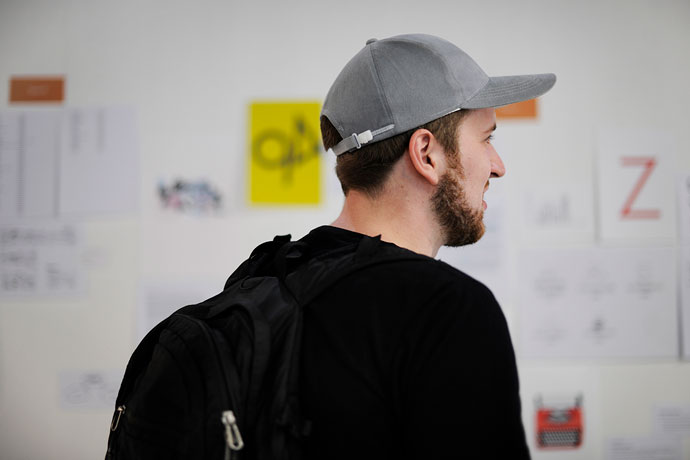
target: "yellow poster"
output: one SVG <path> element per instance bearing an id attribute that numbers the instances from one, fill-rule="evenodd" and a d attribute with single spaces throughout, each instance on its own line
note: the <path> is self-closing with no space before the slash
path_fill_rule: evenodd
<path id="1" fill-rule="evenodd" d="M 320 202 L 321 188 L 321 144 L 319 123 L 320 105 L 316 102 L 254 102 L 250 106 L 249 140 L 249 195 L 251 204 L 316 204 Z"/>

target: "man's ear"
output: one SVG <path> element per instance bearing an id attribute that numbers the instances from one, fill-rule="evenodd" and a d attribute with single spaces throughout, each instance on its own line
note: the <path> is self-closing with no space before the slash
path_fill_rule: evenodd
<path id="1" fill-rule="evenodd" d="M 420 176 L 432 185 L 437 185 L 442 175 L 443 161 L 445 155 L 441 146 L 430 131 L 425 129 L 418 129 L 411 136 L 408 146 L 408 152 L 412 165 Z"/>

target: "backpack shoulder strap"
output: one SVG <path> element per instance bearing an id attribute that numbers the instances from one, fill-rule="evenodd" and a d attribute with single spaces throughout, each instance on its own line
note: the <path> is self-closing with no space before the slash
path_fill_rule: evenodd
<path id="1" fill-rule="evenodd" d="M 273 240 L 262 243 L 254 249 L 248 259 L 243 262 L 230 276 L 226 282 L 224 288 L 228 288 L 233 283 L 247 277 L 260 275 L 275 272 L 275 269 L 271 269 L 275 262 L 280 251 L 289 243 L 294 245 L 296 243 L 291 243 L 291 234 L 275 236 Z"/>
<path id="2" fill-rule="evenodd" d="M 127 364 L 123 379 L 116 399 L 116 406 L 121 405 L 126 398 L 130 395 L 137 380 L 136 378 L 147 365 L 151 358 L 155 347 L 159 340 L 161 333 L 167 326 L 167 319 L 159 323 L 151 330 L 147 334 L 137 346 Z"/>

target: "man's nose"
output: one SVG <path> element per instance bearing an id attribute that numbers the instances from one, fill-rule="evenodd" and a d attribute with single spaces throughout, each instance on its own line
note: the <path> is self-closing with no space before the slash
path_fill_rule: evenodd
<path id="1" fill-rule="evenodd" d="M 502 160 L 499 155 L 493 147 L 490 149 L 492 150 L 490 158 L 491 164 L 491 177 L 501 177 L 506 173 L 505 167 Z"/>

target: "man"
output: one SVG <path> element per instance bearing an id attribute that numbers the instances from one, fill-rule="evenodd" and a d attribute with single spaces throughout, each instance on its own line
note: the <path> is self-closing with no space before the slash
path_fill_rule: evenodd
<path id="1" fill-rule="evenodd" d="M 301 372 L 301 399 L 304 412 L 313 425 L 306 452 L 311 459 L 369 458 L 386 459 L 416 458 L 529 459 L 522 423 L 515 358 L 504 316 L 490 291 L 479 282 L 434 258 L 441 245 L 457 246 L 474 243 L 484 234 L 483 214 L 487 206 L 483 198 L 491 179 L 503 176 L 506 169 L 490 142 L 496 125 L 494 107 L 534 98 L 548 91 L 556 81 L 553 74 L 489 78 L 467 54 L 443 39 L 427 35 L 403 35 L 369 42 L 339 73 L 325 100 L 321 117 L 324 146 L 338 156 L 336 171 L 346 197 L 342 212 L 332 225 L 317 228 L 303 239 L 314 257 L 334 251 L 355 250 L 365 238 L 376 242 L 373 258 L 384 252 L 415 253 L 426 257 L 371 266 L 341 280 L 305 308 Z"/>

